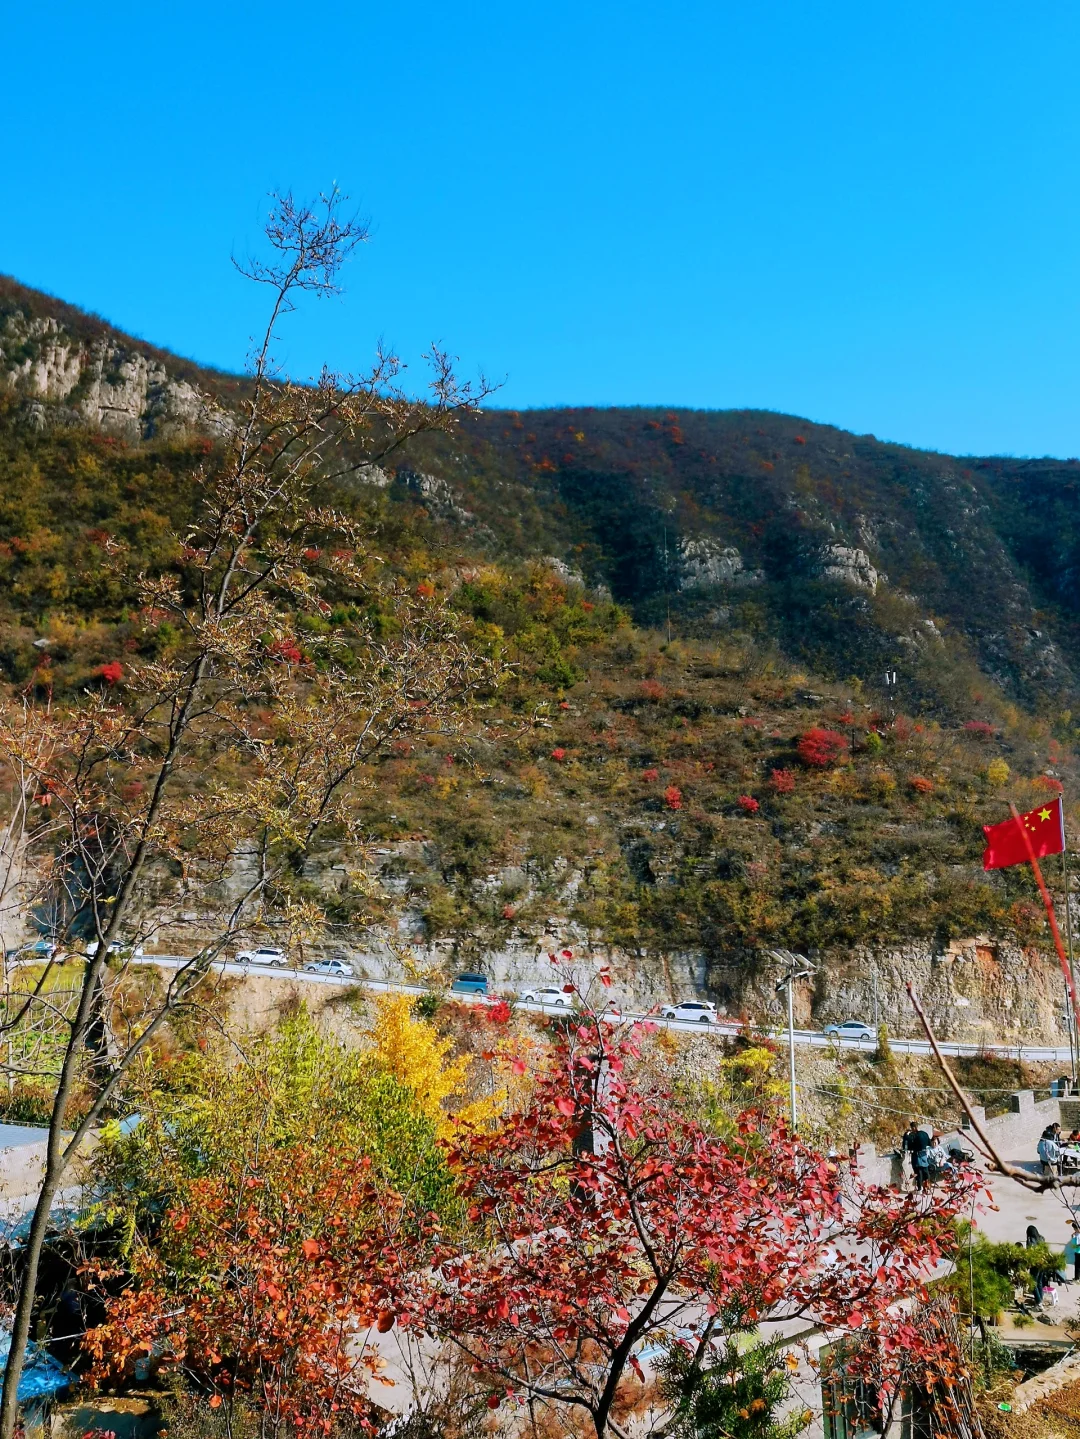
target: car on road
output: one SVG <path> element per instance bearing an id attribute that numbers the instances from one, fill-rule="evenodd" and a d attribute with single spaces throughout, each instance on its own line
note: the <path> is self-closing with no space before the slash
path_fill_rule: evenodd
<path id="1" fill-rule="evenodd" d="M 354 978 L 354 970 L 348 962 L 337 958 L 325 958 L 311 961 L 304 966 L 304 972 L 338 978 L 347 979 Z"/>
<path id="2" fill-rule="evenodd" d="M 852 1039 L 856 1040 L 871 1039 L 875 1038 L 875 1031 L 871 1026 L 863 1022 L 854 1020 L 848 1020 L 839 1025 L 833 1024 L 826 1026 L 824 1030 L 826 1037 L 841 1039 Z"/>
<path id="3" fill-rule="evenodd" d="M 43 937 L 31 943 L 7 951 L 8 959 L 29 963 L 40 961 L 44 959 L 51 959 L 59 956 L 59 946 L 53 941 Z"/>
<path id="4" fill-rule="evenodd" d="M 275 967 L 288 967 L 288 958 L 286 953 L 282 948 L 271 946 L 261 946 L 256 948 L 240 951 L 236 957 L 236 962 L 243 965 L 250 964 Z"/>
<path id="5" fill-rule="evenodd" d="M 114 940 L 108 944 L 107 952 L 109 955 L 128 954 L 135 956 L 143 956 L 143 946 L 138 946 L 133 949 L 130 944 L 120 940 Z M 98 953 L 99 943 L 97 939 L 93 939 L 86 945 L 86 954 L 90 957 L 94 957 Z"/>
<path id="6" fill-rule="evenodd" d="M 552 986 L 526 988 L 520 991 L 518 997 L 521 1002 L 562 1007 L 570 1006 L 573 1001 L 573 995 L 565 992 L 562 987 Z"/>
<path id="7" fill-rule="evenodd" d="M 474 972 L 462 972 L 457 975 L 453 981 L 451 987 L 451 993 L 488 995 L 488 979 L 486 975 Z"/>
<path id="8" fill-rule="evenodd" d="M 709 1024 L 717 1023 L 716 1006 L 710 1002 L 687 1001 L 674 1005 L 665 1006 L 662 1010 L 662 1017 L 668 1019 Z"/>

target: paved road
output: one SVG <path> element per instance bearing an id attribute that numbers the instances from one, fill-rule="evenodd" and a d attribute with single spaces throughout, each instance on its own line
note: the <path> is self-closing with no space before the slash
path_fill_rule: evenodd
<path id="1" fill-rule="evenodd" d="M 347 980 L 303 971 L 219 961 L 213 969 L 224 974 L 287 977 L 307 984 L 326 985 L 358 984 L 374 992 L 396 992 L 422 994 L 428 992 L 421 986 L 371 980 Z M 679 1031 L 706 1033 L 720 1037 L 738 1034 L 739 1024 L 720 1021 L 707 1025 L 698 1022 L 661 1019 L 658 1015 L 628 1014 L 620 1017 L 628 1019 L 648 1018 L 660 1026 Z M 794 1037 L 797 1045 L 828 1048 L 838 1044 L 840 1048 L 872 1051 L 876 1045 L 874 1040 L 832 1039 L 817 1031 L 796 1030 Z M 1016 1060 L 1018 1052 L 1016 1044 L 995 1046 L 941 1042 L 942 1051 L 950 1055 L 969 1056 L 988 1052 Z M 1051 1061 L 1068 1063 L 1070 1056 L 1068 1046 L 1023 1045 L 1020 1057 L 1029 1061 Z M 931 1048 L 925 1039 L 894 1038 L 890 1035 L 890 1045 L 895 1052 L 928 1054 Z M 145 955 L 135 961 L 167 968 L 177 968 L 188 961 L 179 956 Z M 559 1006 L 519 1002 L 519 1007 L 528 1011 L 558 1014 Z M 464 1002 L 486 1003 L 485 997 L 473 995 L 457 995 Z"/>

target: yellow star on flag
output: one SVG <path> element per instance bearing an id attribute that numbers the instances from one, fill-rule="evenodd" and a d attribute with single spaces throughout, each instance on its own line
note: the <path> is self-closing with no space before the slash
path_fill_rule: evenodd
<path id="1" fill-rule="evenodd" d="M 1039 811 L 1039 817 L 1040 821 L 1048 821 L 1051 817 L 1051 812 L 1047 807 Z"/>

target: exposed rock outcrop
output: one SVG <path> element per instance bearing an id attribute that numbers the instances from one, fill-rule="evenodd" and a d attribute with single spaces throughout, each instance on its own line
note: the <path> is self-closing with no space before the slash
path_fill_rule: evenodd
<path id="1" fill-rule="evenodd" d="M 231 431 L 233 422 L 227 412 L 186 380 L 171 376 L 163 364 L 134 347 L 119 344 L 104 335 L 84 344 L 50 317 L 31 318 L 17 309 L 0 321 L 0 385 L 26 397 L 28 420 L 40 428 L 52 419 L 76 420 L 134 439 L 164 437 L 192 430 L 223 436 Z"/>
<path id="2" fill-rule="evenodd" d="M 821 574 L 824 579 L 850 584 L 875 594 L 880 581 L 884 578 L 873 565 L 867 552 L 859 547 L 830 544 L 823 547 Z"/>
<path id="3" fill-rule="evenodd" d="M 761 583 L 765 577 L 762 571 L 746 569 L 742 556 L 737 548 L 703 537 L 699 538 L 685 538 L 680 541 L 681 572 L 679 582 L 680 589 L 701 588 L 723 584 L 752 585 Z"/>

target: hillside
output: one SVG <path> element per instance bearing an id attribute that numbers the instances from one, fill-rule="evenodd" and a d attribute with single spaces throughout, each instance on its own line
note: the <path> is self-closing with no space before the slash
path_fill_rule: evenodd
<path id="1" fill-rule="evenodd" d="M 1077 463 L 953 460 L 769 413 L 583 410 L 482 414 L 380 469 L 367 468 L 326 497 L 369 521 L 384 559 L 403 579 L 444 592 L 513 668 L 474 734 L 400 747 L 371 777 L 367 820 L 379 900 L 336 889 L 329 854 L 297 880 L 327 898 L 338 941 L 356 940 L 371 920 L 451 964 L 484 959 L 512 974 L 555 938 L 612 949 L 626 989 L 665 991 L 696 983 L 732 1006 L 769 1001 L 762 950 L 783 943 L 826 959 L 814 1001 L 819 1015 L 867 1002 L 868 954 L 877 955 L 883 1010 L 903 1026 L 902 978 L 917 967 L 934 994 L 939 1023 L 959 1033 L 1053 1028 L 1056 992 L 1031 884 L 1021 873 L 982 875 L 980 825 L 1074 782 L 1080 664 L 1077 604 Z M 7 682 L 65 699 L 94 686 L 103 664 L 166 652 L 173 637 L 117 582 L 117 546 L 154 568 L 180 562 L 171 533 L 183 527 L 202 465 L 212 463 L 241 383 L 173 358 L 9 282 L 0 288 L 0 344 L 6 381 L 0 393 L 0 660 Z M 816 760 L 804 737 L 814 728 L 834 734 Z"/>
<path id="2" fill-rule="evenodd" d="M 974 667 L 1030 709 L 1048 709 L 1076 693 L 1080 664 L 1076 633 L 1079 462 L 977 460 L 927 454 L 785 416 L 755 412 L 678 412 L 610 410 L 485 414 L 470 427 L 462 484 L 475 511 L 505 548 L 542 550 L 568 560 L 592 583 L 603 583 L 644 622 L 702 635 L 742 631 L 822 673 L 878 686 L 886 668 L 899 669 L 899 702 L 964 708 L 971 696 L 958 692 Z"/>

